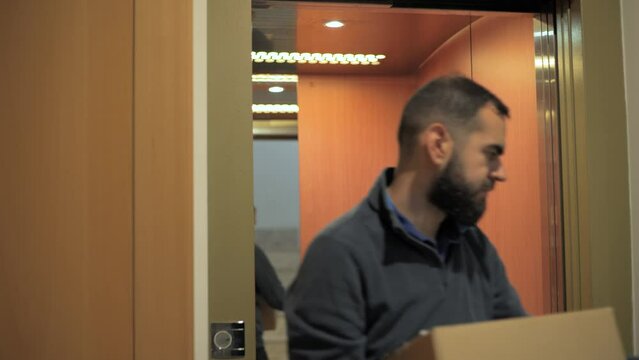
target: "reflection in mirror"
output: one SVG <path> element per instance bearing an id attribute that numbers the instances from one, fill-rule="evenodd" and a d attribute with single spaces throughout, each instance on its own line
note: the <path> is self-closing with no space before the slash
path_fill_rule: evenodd
<path id="1" fill-rule="evenodd" d="M 273 7 L 266 2 L 254 3 L 253 14 L 252 47 L 253 69 L 253 103 L 254 137 L 261 139 L 295 139 L 297 135 L 297 84 L 298 80 L 296 64 L 281 54 L 283 52 L 294 53 L 296 46 L 295 34 L 296 18 L 296 11 L 293 6 Z"/>
<path id="2" fill-rule="evenodd" d="M 256 241 L 264 247 L 285 285 L 291 284 L 301 259 L 312 239 L 320 230 L 361 201 L 383 168 L 395 166 L 397 155 L 396 132 L 403 106 L 416 89 L 435 77 L 453 73 L 466 75 L 495 92 L 511 108 L 512 120 L 508 122 L 508 149 L 504 159 L 510 180 L 491 194 L 488 210 L 480 225 L 501 253 L 512 282 L 517 289 L 527 310 L 535 315 L 551 312 L 548 260 L 547 217 L 542 216 L 541 199 L 546 196 L 540 169 L 543 165 L 540 148 L 544 139 L 537 120 L 537 110 L 533 18 L 530 14 L 394 9 L 368 5 L 331 5 L 308 2 L 253 1 L 253 66 L 255 199 L 258 210 Z M 283 315 L 278 312 L 276 329 L 265 333 L 265 343 L 271 358 L 286 359 L 286 333 Z M 277 232 L 287 226 L 288 234 Z M 276 220 L 275 214 L 288 218 Z"/>
<path id="3" fill-rule="evenodd" d="M 283 58 L 265 58 L 267 54 L 273 55 L 277 52 L 294 52 L 296 45 L 295 36 L 296 12 L 294 7 L 271 8 L 266 2 L 256 8 L 254 1 L 253 16 L 253 42 L 252 47 L 253 59 L 253 126 L 254 202 L 256 209 L 255 237 L 256 245 L 262 249 L 272 264 L 278 278 L 285 287 L 289 286 L 297 272 L 299 264 L 299 170 L 297 131 L 298 108 L 297 101 L 297 88 L 298 78 L 296 64 Z M 263 302 L 258 305 L 260 319 L 255 319 L 262 324 L 263 334 L 258 334 L 257 345 L 264 344 L 257 354 L 267 352 L 270 359 L 287 359 L 287 339 L 283 312 L 265 309 Z"/>

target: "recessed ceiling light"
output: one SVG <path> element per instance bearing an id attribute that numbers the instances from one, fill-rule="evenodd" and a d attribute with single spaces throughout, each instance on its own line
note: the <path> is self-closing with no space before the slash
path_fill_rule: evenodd
<path id="1" fill-rule="evenodd" d="M 268 91 L 272 93 L 280 93 L 284 91 L 284 88 L 280 86 L 271 86 L 273 87 L 269 87 Z"/>
<path id="2" fill-rule="evenodd" d="M 340 28 L 344 26 L 344 23 L 340 21 L 336 20 L 332 20 L 325 23 L 324 25 L 329 28 Z"/>

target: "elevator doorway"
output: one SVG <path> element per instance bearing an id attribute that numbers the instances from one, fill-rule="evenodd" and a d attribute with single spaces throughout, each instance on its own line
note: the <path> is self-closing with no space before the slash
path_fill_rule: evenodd
<path id="1" fill-rule="evenodd" d="M 253 82 L 255 110 L 277 104 L 273 113 L 254 111 L 254 135 L 262 138 L 270 125 L 270 136 L 286 137 L 298 141 L 299 172 L 282 176 L 299 176 L 299 238 L 300 258 L 316 233 L 363 198 L 382 168 L 395 165 L 397 157 L 395 134 L 403 104 L 416 89 L 434 77 L 454 73 L 466 75 L 495 92 L 511 109 L 511 119 L 508 123 L 507 151 L 504 160 L 510 180 L 489 196 L 488 210 L 479 225 L 499 250 L 509 275 L 528 311 L 536 315 L 564 310 L 563 259 L 557 125 L 557 106 L 553 20 L 550 14 L 393 8 L 377 5 L 355 4 L 319 4 L 311 2 L 253 1 L 253 76 L 286 75 L 296 80 L 284 84 L 277 78 L 271 83 Z M 283 92 L 267 93 L 273 87 L 282 88 Z"/>

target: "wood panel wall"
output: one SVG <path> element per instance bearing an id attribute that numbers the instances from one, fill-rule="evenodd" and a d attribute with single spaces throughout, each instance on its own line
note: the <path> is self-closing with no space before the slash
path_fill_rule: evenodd
<path id="1" fill-rule="evenodd" d="M 374 181 L 384 168 L 395 164 L 398 156 L 396 133 L 403 107 L 415 88 L 415 77 L 377 77 L 301 75 L 298 84 L 299 123 L 298 128 L 300 172 L 300 247 L 303 254 L 312 239 L 323 227 L 354 206 L 366 196 Z"/>
<path id="2" fill-rule="evenodd" d="M 4 192 L 0 205 L 0 359 L 189 359 L 193 354 L 192 179 L 192 14 L 190 1 L 106 1 L 66 0 L 46 3 L 33 1 L 3 2 L 0 6 L 0 67 L 3 85 L 0 89 L 0 186 Z"/>
<path id="3" fill-rule="evenodd" d="M 535 80 L 533 24 L 530 16 L 482 19 L 473 25 L 473 78 L 488 87 L 510 107 L 511 119 L 507 125 L 507 149 L 504 163 L 508 176 L 508 182 L 499 185 L 489 199 L 487 214 L 480 223 L 500 252 L 512 282 L 517 289 L 527 310 L 534 314 L 540 314 L 550 311 L 549 285 L 543 275 L 549 266 L 547 254 L 543 252 L 545 237 L 542 226 L 540 171 L 543 162 L 539 157 L 539 127 L 537 116 L 536 85 Z"/>
<path id="4" fill-rule="evenodd" d="M 422 63 L 416 74 L 418 87 L 423 85 L 436 77 L 449 74 L 456 74 L 463 75 L 468 77 L 472 77 L 471 42 L 470 32 L 467 27 L 451 37 L 430 56 Z"/>
<path id="5" fill-rule="evenodd" d="M 0 204 L 0 359 L 61 359 L 68 360 L 133 359 L 133 164 L 132 160 L 133 56 L 133 0 L 69 0 L 49 2 L 25 0 L 0 2 L 0 187 L 2 194 Z"/>
<path id="6" fill-rule="evenodd" d="M 497 185 L 496 190 L 489 195 L 488 208 L 479 225 L 496 246 L 506 266 L 510 278 L 520 295 L 526 309 L 533 314 L 542 314 L 550 311 L 549 283 L 546 275 L 549 265 L 543 249 L 545 239 L 542 230 L 540 171 L 539 144 L 534 58 L 533 20 L 530 15 L 489 17 L 475 21 L 470 28 L 465 29 L 446 43 L 424 64 L 419 74 L 420 85 L 437 76 L 455 72 L 470 76 L 496 94 L 510 107 L 511 117 L 507 124 L 506 151 L 504 162 L 508 178 L 507 182 Z"/>

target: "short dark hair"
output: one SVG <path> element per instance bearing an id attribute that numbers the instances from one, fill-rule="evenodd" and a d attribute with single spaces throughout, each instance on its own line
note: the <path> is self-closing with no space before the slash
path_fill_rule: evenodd
<path id="1" fill-rule="evenodd" d="M 477 112 L 487 104 L 492 104 L 503 119 L 509 117 L 509 109 L 503 102 L 487 89 L 470 79 L 460 75 L 451 75 L 434 79 L 422 87 L 413 95 L 404 108 L 398 132 L 400 151 L 403 156 L 411 154 L 416 142 L 416 138 L 419 133 L 434 121 L 439 121 L 455 130 L 462 130 L 471 131 L 477 127 L 476 116 Z"/>

